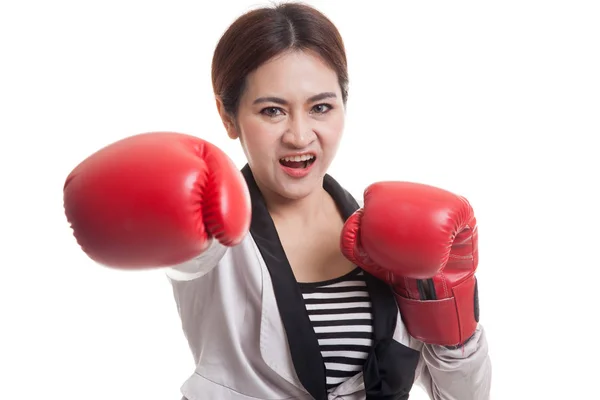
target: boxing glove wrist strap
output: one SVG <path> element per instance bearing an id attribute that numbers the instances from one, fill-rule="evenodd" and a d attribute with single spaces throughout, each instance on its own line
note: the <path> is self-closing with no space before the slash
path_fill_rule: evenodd
<path id="1" fill-rule="evenodd" d="M 446 346 L 450 348 L 459 347 L 465 344 L 473 335 L 476 329 L 479 317 L 476 277 L 472 276 L 470 278 L 452 288 L 452 297 L 436 300 L 421 300 L 407 298 L 395 292 L 402 318 L 411 336 L 425 343 Z"/>

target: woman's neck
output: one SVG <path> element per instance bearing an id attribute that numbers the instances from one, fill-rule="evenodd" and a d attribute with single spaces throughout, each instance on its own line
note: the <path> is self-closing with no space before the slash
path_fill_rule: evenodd
<path id="1" fill-rule="evenodd" d="M 298 223 L 300 225 L 309 225 L 318 219 L 323 218 L 329 209 L 327 200 L 332 201 L 327 193 L 321 186 L 303 198 L 297 199 L 291 199 L 285 198 L 275 193 L 263 193 L 268 210 L 272 218 L 276 221 L 284 220 L 288 222 Z"/>

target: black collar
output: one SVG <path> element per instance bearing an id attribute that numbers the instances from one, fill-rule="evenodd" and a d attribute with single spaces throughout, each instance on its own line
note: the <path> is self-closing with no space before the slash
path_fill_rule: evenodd
<path id="1" fill-rule="evenodd" d="M 247 164 L 241 171 L 249 188 L 252 205 L 252 218 L 250 232 L 263 257 L 272 279 L 276 299 L 285 330 L 296 372 L 305 389 L 317 400 L 327 399 L 325 370 L 317 339 L 304 305 L 303 297 L 285 253 L 273 222 L 250 168 Z M 394 350 L 389 348 L 397 322 L 398 309 L 392 292 L 386 284 L 365 272 L 368 290 L 371 297 L 374 321 L 374 347 L 371 355 L 365 364 L 364 375 L 367 399 L 407 399 L 418 359 L 418 352 L 408 349 L 398 356 L 411 359 L 406 363 L 391 356 Z M 360 207 L 357 201 L 330 176 L 325 174 L 323 187 L 333 199 L 345 221 Z M 386 366 L 387 363 L 409 366 L 401 369 L 402 377 L 394 376 L 394 383 L 384 382 L 386 374 L 381 368 L 399 369 L 394 365 Z M 386 363 L 382 363 L 381 346 L 385 346 Z M 386 388 L 398 386 L 399 382 L 403 388 Z"/>

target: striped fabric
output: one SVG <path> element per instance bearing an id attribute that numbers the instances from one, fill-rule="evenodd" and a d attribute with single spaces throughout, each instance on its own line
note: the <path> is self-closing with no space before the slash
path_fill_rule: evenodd
<path id="1" fill-rule="evenodd" d="M 322 282 L 312 283 L 300 283 L 307 310 L 318 339 L 323 359 L 326 367 L 327 389 L 331 390 L 344 381 L 360 372 L 372 344 L 372 317 L 371 304 L 367 290 L 363 272 L 358 268 L 339 278 Z"/>

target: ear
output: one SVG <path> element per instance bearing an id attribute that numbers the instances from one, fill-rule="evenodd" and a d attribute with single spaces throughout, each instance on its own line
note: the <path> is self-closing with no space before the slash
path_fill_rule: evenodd
<path id="1" fill-rule="evenodd" d="M 234 140 L 238 138 L 239 136 L 234 119 L 229 113 L 227 113 L 223 105 L 221 98 L 217 96 L 216 101 L 217 109 L 229 137 Z"/>

